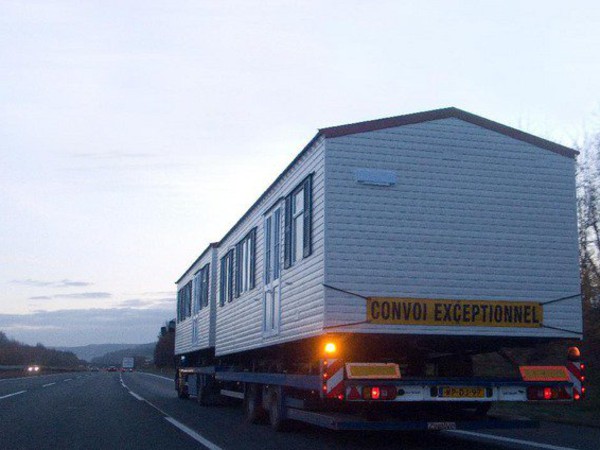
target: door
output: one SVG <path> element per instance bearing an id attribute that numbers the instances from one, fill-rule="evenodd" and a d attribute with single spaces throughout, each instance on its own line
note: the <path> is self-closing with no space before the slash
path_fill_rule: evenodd
<path id="1" fill-rule="evenodd" d="M 281 223 L 282 208 L 279 206 L 266 216 L 264 224 L 264 234 L 265 238 L 264 257 L 265 264 L 264 277 L 264 291 L 263 335 L 268 336 L 279 333 L 280 315 L 281 281 L 281 254 L 282 240 Z"/>

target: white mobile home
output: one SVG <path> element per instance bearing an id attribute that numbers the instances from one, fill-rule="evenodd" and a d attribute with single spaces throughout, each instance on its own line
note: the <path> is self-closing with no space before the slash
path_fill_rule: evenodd
<path id="1" fill-rule="evenodd" d="M 216 334 L 203 343 L 214 347 L 217 357 L 333 333 L 365 336 L 465 336 L 494 342 L 494 337 L 521 339 L 578 338 L 582 333 L 575 193 L 575 151 L 565 147 L 451 107 L 445 109 L 322 129 L 210 253 L 205 252 L 178 282 L 178 292 L 183 292 L 197 269 L 211 260 L 211 289 L 216 311 Z M 193 351 L 192 338 L 187 318 L 177 324 L 177 354 Z M 180 306 L 188 296 L 184 291 Z"/>
<path id="2" fill-rule="evenodd" d="M 177 298 L 177 320 L 175 340 L 175 355 L 181 355 L 196 352 L 209 352 L 214 348 L 215 342 L 216 312 L 216 291 L 210 288 L 216 283 L 217 243 L 211 243 L 176 283 L 178 287 Z"/>

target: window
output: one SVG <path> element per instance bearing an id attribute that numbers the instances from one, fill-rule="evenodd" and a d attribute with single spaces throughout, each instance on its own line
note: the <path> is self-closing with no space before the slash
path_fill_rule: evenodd
<path id="1" fill-rule="evenodd" d="M 191 315 L 191 311 L 192 281 L 189 281 L 183 288 L 178 291 L 177 298 L 177 313 L 178 321 L 182 321 Z"/>
<path id="2" fill-rule="evenodd" d="M 177 294 L 177 322 L 179 322 L 184 319 L 183 318 L 183 311 L 182 307 L 183 297 L 183 289 L 180 289 Z"/>
<path id="3" fill-rule="evenodd" d="M 220 305 L 222 306 L 228 301 L 232 301 L 233 297 L 233 248 L 225 256 L 221 258 L 220 277 Z"/>
<path id="4" fill-rule="evenodd" d="M 201 271 L 199 271 L 194 275 L 193 282 L 193 296 L 192 313 L 197 314 L 200 310 L 202 306 L 200 301 L 201 289 Z"/>
<path id="5" fill-rule="evenodd" d="M 184 300 L 185 298 L 184 307 L 184 318 L 190 317 L 191 316 L 191 312 L 192 290 L 192 282 L 191 280 L 185 285 L 184 290 Z"/>
<path id="6" fill-rule="evenodd" d="M 284 248 L 285 262 L 284 267 L 289 268 L 296 262 L 309 256 L 312 252 L 312 173 L 285 198 L 285 235 Z"/>
<path id="7" fill-rule="evenodd" d="M 280 278 L 280 243 L 281 209 L 278 207 L 273 213 L 266 218 L 265 223 L 265 284 L 269 284 L 272 280 L 274 281 Z"/>
<path id="8" fill-rule="evenodd" d="M 198 271 L 194 276 L 193 283 L 193 314 L 197 314 L 202 308 L 208 306 L 209 284 L 209 272 L 210 264 L 206 264 L 203 268 Z"/>
<path id="9" fill-rule="evenodd" d="M 241 293 L 251 290 L 255 287 L 255 270 L 256 248 L 256 228 L 253 228 L 236 246 L 236 289 L 235 296 L 239 297 Z"/>

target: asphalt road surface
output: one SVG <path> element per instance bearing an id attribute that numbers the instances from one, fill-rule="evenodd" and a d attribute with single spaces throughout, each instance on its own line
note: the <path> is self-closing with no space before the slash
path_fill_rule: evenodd
<path id="1" fill-rule="evenodd" d="M 594 450 L 600 449 L 600 429 L 545 423 L 538 429 L 469 432 L 453 431 L 434 433 L 417 433 L 335 432 L 301 424 L 284 433 L 273 432 L 268 426 L 247 424 L 244 420 L 240 405 L 202 407 L 193 400 L 180 400 L 175 393 L 172 380 L 155 375 L 139 373 L 99 373 L 51 375 L 0 381 L 0 449 L 192 449 L 196 448 L 225 449 L 391 449 L 466 449 L 534 449 L 563 450 L 567 449 Z"/>

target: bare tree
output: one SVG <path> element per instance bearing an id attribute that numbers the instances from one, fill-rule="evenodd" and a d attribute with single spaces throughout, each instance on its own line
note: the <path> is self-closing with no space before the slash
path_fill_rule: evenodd
<path id="1" fill-rule="evenodd" d="M 578 159 L 578 171 L 577 175 L 579 230 L 580 260 L 583 285 L 591 287 L 592 297 L 588 299 L 593 306 L 599 306 L 597 295 L 600 278 L 600 133 L 587 141 L 581 149 L 581 153 Z"/>

